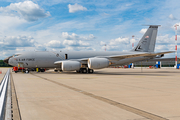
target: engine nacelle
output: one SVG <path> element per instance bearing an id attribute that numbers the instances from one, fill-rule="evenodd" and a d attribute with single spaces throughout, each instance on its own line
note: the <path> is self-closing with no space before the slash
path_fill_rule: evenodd
<path id="1" fill-rule="evenodd" d="M 105 58 L 89 58 L 88 61 L 88 68 L 93 69 L 100 69 L 105 68 L 109 66 L 109 60 Z"/>
<path id="2" fill-rule="evenodd" d="M 63 61 L 61 65 L 61 69 L 64 71 L 70 71 L 79 70 L 81 67 L 81 63 L 77 61 Z"/>

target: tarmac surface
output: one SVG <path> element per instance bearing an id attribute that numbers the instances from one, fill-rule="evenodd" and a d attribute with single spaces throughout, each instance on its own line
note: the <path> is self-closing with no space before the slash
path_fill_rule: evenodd
<path id="1" fill-rule="evenodd" d="M 67 120 L 146 120 L 150 119 L 157 120 L 180 120 L 180 70 L 174 69 L 149 69 L 145 68 L 141 69 L 127 69 L 109 68 L 97 70 L 92 74 L 82 74 L 71 72 L 56 73 L 52 71 L 48 71 L 44 73 L 40 73 L 32 72 L 28 74 L 22 73 L 16 73 L 12 72 L 12 75 L 15 89 L 17 96 L 18 103 L 22 120 L 60 120 L 58 119 Z M 1 81 L 8 68 L 0 68 L 1 71 L 4 71 L 0 75 L 0 79 Z"/>

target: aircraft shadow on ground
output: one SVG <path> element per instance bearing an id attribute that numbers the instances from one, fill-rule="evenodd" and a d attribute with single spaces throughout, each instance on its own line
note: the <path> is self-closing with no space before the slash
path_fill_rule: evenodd
<path id="1" fill-rule="evenodd" d="M 147 76 L 170 76 L 172 75 L 162 74 L 157 74 L 158 73 L 157 72 L 152 73 L 151 71 L 151 73 L 147 72 L 127 72 L 129 73 L 122 72 L 124 73 L 120 72 L 122 73 L 117 72 L 111 73 L 97 72 L 96 72 L 92 74 L 101 75 L 131 75 L 140 76 L 138 75 Z M 153 73 L 157 73 L 155 74 Z"/>
<path id="2" fill-rule="evenodd" d="M 38 73 L 33 73 L 36 74 L 66 74 L 71 75 L 69 74 L 74 75 L 131 75 L 140 76 L 138 75 L 147 76 L 173 76 L 173 73 L 180 73 L 179 71 L 175 72 L 176 71 L 171 72 L 173 71 L 157 71 L 145 72 L 147 71 L 143 72 L 108 72 L 96 71 L 92 74 L 83 73 L 69 72 L 64 72 L 58 73 L 52 72 Z M 166 75 L 168 74 L 166 73 L 172 73 L 170 74 Z"/>

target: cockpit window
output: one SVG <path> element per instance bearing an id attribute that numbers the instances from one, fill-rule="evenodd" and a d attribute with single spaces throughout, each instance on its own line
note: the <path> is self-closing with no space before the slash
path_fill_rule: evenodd
<path id="1" fill-rule="evenodd" d="M 20 55 L 21 54 L 14 54 L 13 57 L 16 57 Z"/>

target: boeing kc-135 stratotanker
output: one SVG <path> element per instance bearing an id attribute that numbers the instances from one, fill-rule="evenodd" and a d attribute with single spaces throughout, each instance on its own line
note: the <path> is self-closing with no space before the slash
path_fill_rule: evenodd
<path id="1" fill-rule="evenodd" d="M 158 57 L 161 57 L 168 53 L 172 53 L 173 51 L 162 52 L 156 53 L 154 52 L 157 34 L 158 26 L 160 25 L 149 25 L 149 28 L 139 42 L 138 45 L 131 50 L 127 52 L 111 51 L 59 51 L 55 52 L 53 51 L 39 51 L 25 52 L 17 54 L 15 54 L 5 59 L 4 62 L 5 62 L 13 66 L 17 66 L 21 65 L 25 68 L 29 69 L 34 68 L 40 68 L 41 71 L 44 71 L 44 69 L 56 68 L 56 69 L 64 71 L 75 71 L 83 73 L 93 73 L 93 69 L 100 69 L 105 68 L 111 66 L 119 65 L 123 65 L 139 61 L 151 59 Z"/>

